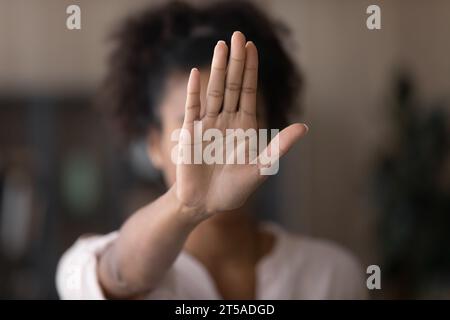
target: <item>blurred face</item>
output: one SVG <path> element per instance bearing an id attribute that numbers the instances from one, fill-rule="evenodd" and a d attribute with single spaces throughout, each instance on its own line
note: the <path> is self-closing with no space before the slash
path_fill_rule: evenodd
<path id="1" fill-rule="evenodd" d="M 172 133 L 176 130 L 182 127 L 184 116 L 184 111 L 188 78 L 189 73 L 175 73 L 168 77 L 163 98 L 159 107 L 159 116 L 161 128 L 151 128 L 148 137 L 148 153 L 154 167 L 162 171 L 165 182 L 167 186 L 173 185 L 176 179 L 176 165 L 172 162 L 171 157 L 172 151 L 176 144 L 176 141 L 172 141 Z M 206 92 L 209 76 L 209 70 L 203 69 L 201 72 L 201 102 L 202 110 L 205 105 L 206 99 Z M 258 120 L 260 128 L 265 128 L 265 116 L 261 114 L 264 110 L 260 97 L 258 100 Z"/>

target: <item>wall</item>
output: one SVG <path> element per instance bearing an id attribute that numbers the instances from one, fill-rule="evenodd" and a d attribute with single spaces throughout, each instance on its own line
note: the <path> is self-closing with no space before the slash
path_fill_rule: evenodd
<path id="1" fill-rule="evenodd" d="M 387 144 L 389 131 L 385 116 L 385 105 L 394 72 L 398 66 L 406 66 L 415 77 L 424 99 L 447 96 L 450 88 L 450 43 L 448 39 L 450 28 L 450 2 L 445 0 L 423 1 L 416 0 L 378 1 L 285 0 L 281 1 L 264 1 L 258 2 L 276 17 L 286 22 L 292 29 L 296 46 L 291 53 L 300 63 L 306 78 L 306 84 L 302 120 L 310 125 L 310 135 L 295 148 L 286 161 L 292 165 L 281 166 L 282 186 L 280 194 L 283 203 L 281 220 L 292 229 L 333 239 L 351 248 L 368 264 L 376 259 L 376 242 L 374 230 L 375 213 L 370 202 L 369 177 L 374 155 Z M 0 92 L 93 91 L 104 71 L 105 59 L 109 46 L 105 40 L 107 33 L 119 18 L 151 2 L 142 0 L 126 1 L 115 0 L 79 1 L 44 0 L 38 1 L 16 0 L 0 0 Z M 82 5 L 82 31 L 68 31 L 65 27 L 65 7 L 74 3 Z M 365 25 L 365 9 L 372 3 L 382 6 L 382 31 L 368 31 Z"/>

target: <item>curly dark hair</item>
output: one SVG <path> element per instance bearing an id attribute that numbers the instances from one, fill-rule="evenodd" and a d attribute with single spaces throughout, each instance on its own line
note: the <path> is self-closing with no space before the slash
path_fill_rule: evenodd
<path id="1" fill-rule="evenodd" d="M 108 107 L 113 113 L 127 137 L 135 137 L 146 133 L 150 125 L 158 125 L 157 107 L 163 92 L 167 77 L 174 71 L 188 71 L 193 67 L 210 67 L 213 49 L 218 40 L 229 40 L 232 33 L 237 30 L 243 32 L 249 40 L 253 41 L 258 49 L 260 58 L 259 77 L 258 81 L 259 91 L 264 101 L 267 123 L 270 128 L 281 128 L 286 126 L 289 113 L 296 102 L 301 85 L 301 79 L 298 69 L 283 47 L 280 37 L 288 34 L 288 30 L 282 25 L 271 20 L 260 10 L 249 2 L 239 1 L 216 2 L 203 6 L 196 6 L 183 2 L 176 1 L 153 7 L 137 15 L 128 18 L 113 35 L 116 45 L 110 57 L 108 74 L 105 79 L 100 101 L 102 105 Z"/>

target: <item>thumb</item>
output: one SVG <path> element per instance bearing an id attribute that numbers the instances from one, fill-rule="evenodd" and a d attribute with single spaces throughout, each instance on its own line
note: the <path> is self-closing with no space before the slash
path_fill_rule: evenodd
<path id="1" fill-rule="evenodd" d="M 287 153 L 294 144 L 307 133 L 309 129 L 306 124 L 295 123 L 287 127 L 280 132 L 272 139 L 267 147 L 260 153 L 258 161 L 259 164 L 266 164 L 269 158 L 272 163 L 279 160 L 283 155 Z"/>

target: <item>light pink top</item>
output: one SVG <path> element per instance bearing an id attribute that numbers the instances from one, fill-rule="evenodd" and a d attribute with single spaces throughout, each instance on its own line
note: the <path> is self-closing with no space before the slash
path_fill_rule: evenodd
<path id="1" fill-rule="evenodd" d="M 367 290 L 363 272 L 356 259 L 347 251 L 331 243 L 289 233 L 278 226 L 272 223 L 263 225 L 276 236 L 275 246 L 271 252 L 258 262 L 256 274 L 257 276 L 256 299 L 363 299 L 367 297 Z M 62 299 L 105 299 L 97 278 L 97 257 L 118 235 L 118 231 L 110 234 L 79 239 L 62 257 L 57 268 L 56 283 L 59 294 Z M 186 252 L 182 251 L 157 288 L 147 295 L 147 299 L 221 299 L 212 279 L 205 267 L 194 257 Z"/>

